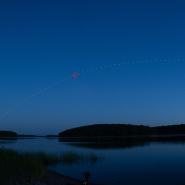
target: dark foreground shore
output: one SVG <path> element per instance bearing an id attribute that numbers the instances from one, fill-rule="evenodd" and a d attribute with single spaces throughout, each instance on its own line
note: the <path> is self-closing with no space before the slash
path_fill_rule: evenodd
<path id="1" fill-rule="evenodd" d="M 46 175 L 39 181 L 31 183 L 33 184 L 31 185 L 83 185 L 83 181 L 78 180 L 67 176 L 62 175 L 52 171 L 47 171 Z M 98 185 L 96 184 L 90 183 L 87 185 Z"/>

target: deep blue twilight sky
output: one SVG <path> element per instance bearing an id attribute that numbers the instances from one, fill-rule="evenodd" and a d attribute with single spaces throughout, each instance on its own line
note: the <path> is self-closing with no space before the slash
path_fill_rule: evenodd
<path id="1" fill-rule="evenodd" d="M 181 0 L 107 0 L 31 0 L 0 0 L 0 7 L 0 125 L 0 129 L 13 130 L 23 133 L 34 133 L 39 134 L 56 133 L 63 129 L 90 123 L 143 123 L 152 125 L 156 124 L 185 123 L 185 59 L 185 13 L 185 2 Z M 73 72 L 79 72 L 81 76 L 73 80 L 71 76 Z M 113 64 L 122 64 L 116 66 Z"/>

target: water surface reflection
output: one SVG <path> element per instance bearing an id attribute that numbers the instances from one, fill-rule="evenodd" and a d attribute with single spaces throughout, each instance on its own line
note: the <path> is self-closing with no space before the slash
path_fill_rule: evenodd
<path id="1" fill-rule="evenodd" d="M 78 156 L 74 156 L 78 162 L 62 164 L 62 163 L 51 167 L 52 170 L 78 179 L 82 178 L 85 171 L 91 172 L 91 179 L 95 182 L 99 184 L 113 185 L 115 184 L 134 185 L 139 184 L 146 185 L 150 184 L 151 185 L 181 185 L 185 184 L 185 145 L 184 141 L 145 142 L 141 141 L 137 142 L 119 143 L 115 145 L 108 143 L 73 143 L 63 143 L 56 139 L 36 138 L 38 139 L 19 139 L 16 141 L 0 141 L 0 147 L 10 148 L 18 151 L 39 152 L 44 152 L 59 155 L 63 154 L 66 152 L 71 152 Z M 91 162 L 90 160 L 86 160 L 91 154 L 102 157 L 104 160 L 93 160 L 97 162 Z M 85 160 L 79 161 L 79 156 L 84 156 Z"/>

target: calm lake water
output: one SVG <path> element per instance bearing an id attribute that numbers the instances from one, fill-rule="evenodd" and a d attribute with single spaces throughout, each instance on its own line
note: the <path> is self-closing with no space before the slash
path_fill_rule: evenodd
<path id="1" fill-rule="evenodd" d="M 126 185 L 185 185 L 185 143 L 181 142 L 173 142 L 167 143 L 158 142 L 144 143 L 119 147 L 113 146 L 109 148 L 105 146 L 98 146 L 89 145 L 88 143 L 75 145 L 71 143 L 62 143 L 57 139 L 36 138 L 32 139 L 20 139 L 13 141 L 0 141 L 0 147 L 8 148 L 26 152 L 46 152 L 46 153 L 59 155 L 65 152 L 73 152 L 84 155 L 96 155 L 100 157 L 100 160 L 90 161 L 82 161 L 77 163 L 67 164 L 60 164 L 50 167 L 54 171 L 79 179 L 81 179 L 85 171 L 89 171 L 91 174 L 91 180 L 96 183 L 107 185 L 118 185 L 116 184 Z"/>

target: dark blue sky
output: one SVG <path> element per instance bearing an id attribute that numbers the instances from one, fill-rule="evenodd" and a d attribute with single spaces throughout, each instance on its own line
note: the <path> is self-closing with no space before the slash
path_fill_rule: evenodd
<path id="1" fill-rule="evenodd" d="M 73 0 L 59 1 L 25 0 L 19 1 L 1 0 L 0 5 L 0 107 L 0 129 L 9 129 L 24 133 L 55 133 L 64 129 L 88 123 L 143 123 L 147 124 L 178 123 L 185 123 L 185 59 L 185 9 L 185 2 L 176 0 L 124 0 L 104 0 Z M 80 78 L 75 80 L 70 76 L 74 71 L 81 72 Z M 122 64 L 117 67 L 113 64 Z"/>

